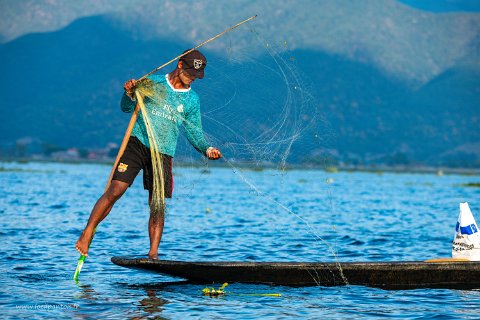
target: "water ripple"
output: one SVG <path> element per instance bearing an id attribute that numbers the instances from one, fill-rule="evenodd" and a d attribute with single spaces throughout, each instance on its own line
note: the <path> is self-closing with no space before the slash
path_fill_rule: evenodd
<path id="1" fill-rule="evenodd" d="M 434 319 L 439 318 L 463 319 L 480 317 L 480 291 L 433 290 L 389 291 L 359 286 L 294 288 L 277 286 L 230 284 L 226 297 L 214 299 L 200 295 L 204 286 L 181 282 L 177 279 L 156 274 L 121 268 L 110 263 L 110 257 L 116 255 L 146 255 L 149 245 L 147 196 L 140 183 L 135 182 L 98 229 L 78 285 L 71 280 L 79 256 L 73 246 L 86 222 L 92 206 L 101 194 L 109 171 L 108 166 L 37 163 L 19 164 L 2 165 L 11 169 L 0 173 L 0 237 L 2 241 L 0 275 L 2 315 L 7 318 L 200 318 L 327 319 L 364 318 Z M 477 181 L 479 177 L 396 174 L 328 173 L 320 171 L 290 171 L 280 174 L 274 170 L 248 171 L 242 173 L 269 197 L 263 197 L 252 191 L 229 170 L 214 167 L 203 173 L 197 168 L 176 168 L 176 191 L 168 209 L 160 252 L 160 258 L 175 260 L 274 261 L 404 261 L 449 256 L 460 201 L 470 200 L 473 213 L 480 212 L 480 206 L 472 201 L 480 194 L 477 189 L 457 186 Z M 282 298 L 252 296 L 248 293 L 282 293 Z M 327 178 L 335 181 L 325 185 Z M 285 206 L 279 207 L 271 198 Z"/>

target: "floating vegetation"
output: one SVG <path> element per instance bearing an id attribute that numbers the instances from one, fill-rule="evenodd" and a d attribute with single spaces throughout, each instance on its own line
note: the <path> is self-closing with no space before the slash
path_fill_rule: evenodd
<path id="1" fill-rule="evenodd" d="M 225 295 L 225 291 L 224 290 L 227 285 L 228 287 L 228 283 L 224 283 L 220 288 L 216 290 L 212 287 L 213 288 L 209 288 L 207 287 L 202 290 L 203 295 L 205 296 L 216 297 Z"/>
<path id="2" fill-rule="evenodd" d="M 364 173 L 368 173 L 373 174 L 382 175 L 386 172 L 389 172 L 388 170 L 386 171 L 384 169 L 372 168 L 342 168 L 341 170 L 342 172 L 355 173 L 359 172 Z M 396 171 L 391 170 L 390 172 L 394 172 Z"/>
<path id="3" fill-rule="evenodd" d="M 457 174 L 465 176 L 479 176 L 480 174 L 480 172 L 476 171 L 468 171 L 466 172 L 460 172 L 455 174 Z"/>
<path id="4" fill-rule="evenodd" d="M 480 182 L 470 182 L 472 183 L 468 183 L 460 184 L 461 187 L 465 187 L 480 188 Z"/>
<path id="5" fill-rule="evenodd" d="M 325 169 L 326 172 L 331 173 L 338 173 L 338 171 L 339 171 L 337 167 L 331 166 L 327 166 Z"/>
<path id="6" fill-rule="evenodd" d="M 202 293 L 204 296 L 217 297 L 226 295 L 225 289 L 228 285 L 228 283 L 225 283 L 217 290 L 212 287 L 211 288 L 207 287 L 202 290 Z M 246 294 L 235 294 L 233 295 L 240 296 L 250 296 L 271 297 L 281 297 L 281 293 L 250 293 Z"/>
<path id="7" fill-rule="evenodd" d="M 306 183 L 309 181 L 305 179 L 300 179 L 299 178 L 298 183 Z"/>
<path id="8" fill-rule="evenodd" d="M 13 172 L 32 173 L 54 173 L 57 171 L 51 170 L 46 170 L 32 169 L 14 168 L 10 168 L 0 167 L 0 172 Z"/>

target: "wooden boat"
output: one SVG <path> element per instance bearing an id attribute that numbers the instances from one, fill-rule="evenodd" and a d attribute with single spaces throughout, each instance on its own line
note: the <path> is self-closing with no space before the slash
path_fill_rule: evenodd
<path id="1" fill-rule="evenodd" d="M 330 262 L 326 263 L 316 262 L 196 262 L 157 260 L 141 257 L 113 257 L 111 261 L 120 266 L 151 271 L 163 274 L 187 279 L 192 282 L 207 284 L 228 282 L 232 283 L 236 282 L 247 283 L 295 286 L 325 286 L 360 285 L 390 289 L 443 288 L 470 289 L 480 288 L 480 262 L 461 261 L 450 259 L 444 259 L 416 262 Z"/>

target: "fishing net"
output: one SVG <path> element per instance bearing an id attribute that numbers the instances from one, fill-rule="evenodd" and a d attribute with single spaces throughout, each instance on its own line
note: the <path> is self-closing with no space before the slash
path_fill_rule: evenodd
<path id="1" fill-rule="evenodd" d="M 299 71 L 297 53 L 291 50 L 287 42 L 282 39 L 264 39 L 251 22 L 248 27 L 235 30 L 235 37 L 248 40 L 234 43 L 228 34 L 202 49 L 208 60 L 205 79 L 195 81 L 192 87 L 200 96 L 202 112 L 202 129 L 209 144 L 222 150 L 223 158 L 216 162 L 209 162 L 193 148 L 188 140 L 181 137 L 178 142 L 175 155 L 175 168 L 188 168 L 176 173 L 182 183 L 175 191 L 175 198 L 194 207 L 198 204 L 198 194 L 202 192 L 205 179 L 210 179 L 210 166 L 227 167 L 246 188 L 226 191 L 220 184 L 209 193 L 221 194 L 223 203 L 228 203 L 230 195 L 242 193 L 239 197 L 244 202 L 253 201 L 260 210 L 275 210 L 295 217 L 315 240 L 321 255 L 309 256 L 307 260 L 316 261 L 338 259 L 331 237 L 327 240 L 312 220 L 303 216 L 294 196 L 291 200 L 284 199 L 285 190 L 292 187 L 291 182 L 285 183 L 287 174 L 293 169 L 316 168 L 332 168 L 331 155 L 328 150 L 333 140 L 331 131 L 322 111 L 324 107 L 312 94 L 316 84 L 310 83 L 308 75 Z M 160 154 L 162 148 L 159 144 L 158 130 L 153 130 L 150 117 L 143 100 L 161 104 L 165 102 L 165 88 L 156 85 L 147 79 L 137 86 L 137 98 L 141 108 L 142 118 L 146 125 L 151 151 L 154 179 L 153 199 L 150 205 L 152 210 L 162 215 L 165 211 L 164 179 Z M 331 199 L 331 179 L 323 183 L 326 196 L 318 211 L 331 219 L 334 210 Z M 284 237 L 283 241 L 288 241 L 287 229 L 280 227 L 282 220 L 265 222 L 274 224 Z M 254 172 L 269 171 L 268 182 L 264 184 Z M 179 103 L 170 100 L 174 110 Z M 332 231 L 330 223 L 328 232 L 331 236 Z M 324 276 L 311 274 L 319 279 Z M 181 122 L 189 122 L 184 117 Z M 232 212 L 236 205 L 232 203 Z M 206 212 L 213 209 L 206 207 Z M 342 281 L 348 283 L 343 276 Z"/>
<path id="2" fill-rule="evenodd" d="M 158 135 L 155 131 L 145 105 L 144 99 L 154 99 L 160 103 L 164 98 L 164 91 L 159 88 L 150 80 L 147 79 L 139 83 L 136 93 L 135 92 L 138 104 L 140 107 L 141 114 L 147 132 L 153 172 L 152 178 L 153 180 L 153 188 L 151 192 L 152 196 L 149 204 L 152 216 L 164 216 L 165 210 L 165 179 L 163 165 L 162 151 L 158 143 Z"/>

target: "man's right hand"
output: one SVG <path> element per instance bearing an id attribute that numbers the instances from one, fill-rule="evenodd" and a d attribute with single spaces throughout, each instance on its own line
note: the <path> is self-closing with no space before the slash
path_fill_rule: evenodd
<path id="1" fill-rule="evenodd" d="M 136 85 L 136 80 L 134 79 L 130 79 L 132 80 L 129 80 L 124 83 L 124 87 L 125 91 L 128 95 L 133 96 L 135 87 Z"/>

